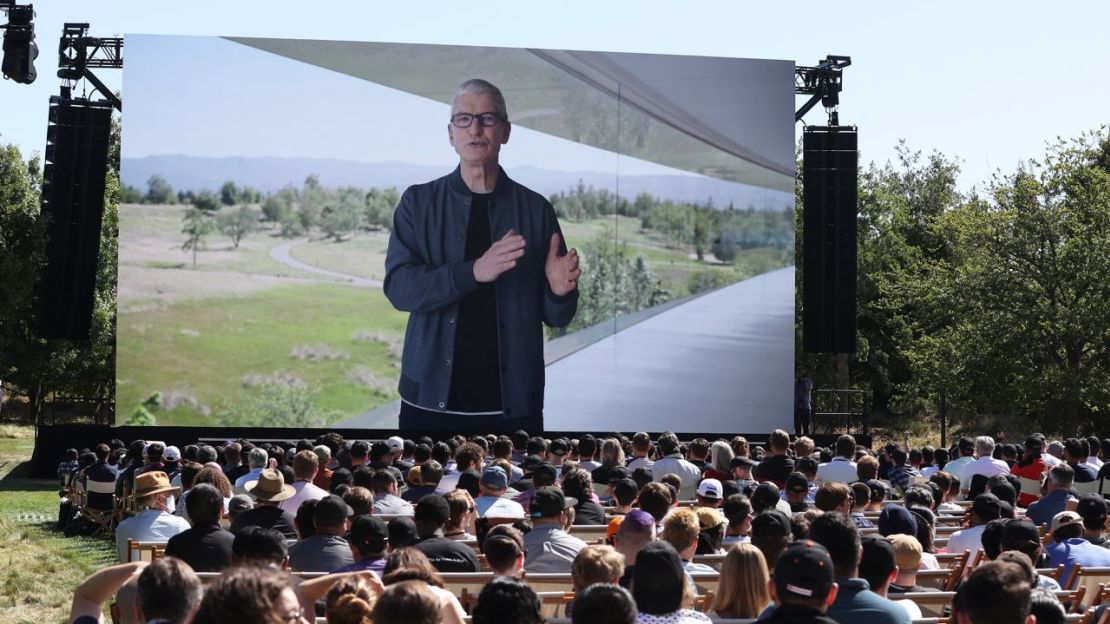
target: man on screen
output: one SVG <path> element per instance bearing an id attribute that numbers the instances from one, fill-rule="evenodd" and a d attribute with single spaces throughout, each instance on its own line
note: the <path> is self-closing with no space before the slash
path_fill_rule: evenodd
<path id="1" fill-rule="evenodd" d="M 447 129 L 450 143 L 460 158 L 460 166 L 447 176 L 406 189 L 395 212 L 386 258 L 385 295 L 398 310 L 410 312 L 402 356 L 400 428 L 408 430 L 476 429 L 537 432 L 542 429 L 544 374 L 542 322 L 555 328 L 569 324 L 576 313 L 580 272 L 576 250 L 567 251 L 552 205 L 542 196 L 512 181 L 499 166 L 500 147 L 508 142 L 511 128 L 503 95 L 497 87 L 485 80 L 469 79 L 456 88 Z"/>

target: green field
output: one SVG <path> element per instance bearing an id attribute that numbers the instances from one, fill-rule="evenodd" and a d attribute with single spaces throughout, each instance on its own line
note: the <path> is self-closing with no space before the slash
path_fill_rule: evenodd
<path id="1" fill-rule="evenodd" d="M 27 476 L 34 440 L 34 427 L 0 426 L 0 622 L 15 624 L 67 623 L 73 591 L 84 578 L 96 570 L 116 562 L 115 545 L 105 537 L 65 537 L 54 529 L 58 512 L 58 484 L 52 479 L 32 479 Z"/>
<path id="2" fill-rule="evenodd" d="M 349 416 L 397 399 L 392 380 L 396 380 L 398 358 L 390 356 L 388 341 L 402 337 L 407 315 L 394 310 L 380 291 L 335 285 L 315 284 L 276 288 L 241 297 L 200 299 L 181 302 L 167 307 L 119 314 L 118 378 L 117 403 L 123 417 L 154 391 L 181 403 L 172 409 L 158 414 L 158 424 L 195 425 L 232 424 L 234 404 L 259 389 L 249 386 L 248 376 L 293 376 L 303 381 L 319 410 Z M 385 381 L 376 390 L 351 377 L 359 374 Z M 293 352 L 298 348 L 321 359 L 298 359 Z"/>
<path id="3" fill-rule="evenodd" d="M 271 227 L 249 234 L 236 249 L 228 238 L 212 233 L 201 246 L 194 266 L 192 253 L 183 251 L 182 219 L 186 206 L 121 205 L 117 378 L 117 418 L 122 424 L 144 400 L 158 392 L 163 404 L 152 413 L 158 425 L 291 425 L 260 418 L 259 414 L 274 413 L 258 406 L 310 405 L 312 417 L 295 421 L 297 425 L 334 423 L 395 400 L 401 345 L 407 315 L 394 310 L 378 288 L 353 286 L 341 276 L 383 280 L 388 231 L 359 232 L 339 242 L 315 234 L 295 240 L 277 237 Z M 786 265 L 781 252 L 771 249 L 742 250 L 732 264 L 696 260 L 692 248 L 670 248 L 658 232 L 641 229 L 638 218 L 611 216 L 580 222 L 562 222 L 568 246 L 585 251 L 601 236 L 615 236 L 624 246 L 627 261 L 641 254 L 670 299 L 689 295 L 688 279 L 693 272 L 706 271 L 722 274 L 726 284 Z M 341 275 L 324 274 L 298 266 L 296 262 Z"/>

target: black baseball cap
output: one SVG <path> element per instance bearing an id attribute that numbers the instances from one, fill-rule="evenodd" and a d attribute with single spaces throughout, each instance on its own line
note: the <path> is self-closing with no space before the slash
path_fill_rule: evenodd
<path id="1" fill-rule="evenodd" d="M 535 518 L 544 518 L 556 516 L 566 509 L 575 506 L 578 501 L 574 498 L 565 496 L 558 487 L 539 487 L 535 492 L 530 503 L 530 517 Z"/>
<path id="2" fill-rule="evenodd" d="M 543 461 L 537 454 L 528 454 L 522 459 L 521 466 L 524 472 L 532 472 L 537 467 L 543 463 Z"/>
<path id="3" fill-rule="evenodd" d="M 792 535 L 791 519 L 782 511 L 775 509 L 768 509 L 755 516 L 752 521 L 751 528 L 752 537 L 775 536 L 783 537 Z"/>
<path id="4" fill-rule="evenodd" d="M 808 492 L 808 480 L 804 474 L 799 472 L 793 472 L 795 473 L 790 473 L 785 483 L 785 490 Z"/>
<path id="5" fill-rule="evenodd" d="M 313 513 L 313 520 L 317 526 L 334 526 L 340 524 L 347 518 L 354 514 L 353 509 L 344 502 L 343 499 L 335 495 L 328 495 L 318 501 Z"/>
<path id="6" fill-rule="evenodd" d="M 394 550 L 416 543 L 419 539 L 413 519 L 408 516 L 401 516 L 393 519 L 389 522 L 387 527 L 388 541 Z"/>
<path id="7" fill-rule="evenodd" d="M 630 474 L 626 467 L 617 466 L 609 469 L 608 476 L 608 483 L 613 484 L 624 479 L 629 478 Z"/>
<path id="8" fill-rule="evenodd" d="M 359 543 L 372 542 L 386 542 L 388 539 L 388 526 L 382 518 L 376 516 L 362 515 L 354 518 L 350 530 L 350 537 L 351 541 Z"/>
<path id="9" fill-rule="evenodd" d="M 1001 550 L 1020 550 L 1027 545 L 1041 545 L 1041 538 L 1038 528 L 1032 521 L 1024 519 L 1016 519 L 1007 521 L 1003 527 L 1001 535 Z"/>
<path id="10" fill-rule="evenodd" d="M 568 441 L 560 437 L 559 439 L 553 440 L 548 449 L 551 454 L 560 456 L 567 454 L 570 450 L 570 445 Z"/>
<path id="11" fill-rule="evenodd" d="M 447 523 L 450 517 L 450 511 L 449 506 L 445 498 L 438 494 L 428 494 L 421 498 L 416 505 L 413 518 L 417 521 L 426 523 L 433 526 L 441 526 Z"/>
<path id="12" fill-rule="evenodd" d="M 1100 520 L 1105 521 L 1107 514 L 1107 505 L 1106 501 L 1101 495 L 1092 493 L 1082 496 L 1079 500 L 1075 510 L 1083 519 Z"/>
<path id="13" fill-rule="evenodd" d="M 859 565 L 859 576 L 866 579 L 887 577 L 897 566 L 895 551 L 892 543 L 885 538 L 869 535 L 861 537 L 862 554 Z"/>
<path id="14" fill-rule="evenodd" d="M 833 562 L 825 547 L 811 540 L 800 540 L 792 543 L 784 549 L 775 563 L 773 576 L 777 592 L 781 596 L 796 596 L 807 599 L 823 599 L 827 597 L 835 579 Z"/>
<path id="15" fill-rule="evenodd" d="M 983 521 L 988 521 L 996 519 L 1000 517 L 1002 512 L 1001 502 L 999 498 L 993 494 L 989 493 L 984 493 L 976 496 L 973 502 L 972 507 L 973 512 Z"/>
<path id="16" fill-rule="evenodd" d="M 772 483 L 760 483 L 753 492 L 750 498 L 752 504 L 754 508 L 763 509 L 770 509 L 775 507 L 780 498 L 780 493 L 779 488 Z"/>

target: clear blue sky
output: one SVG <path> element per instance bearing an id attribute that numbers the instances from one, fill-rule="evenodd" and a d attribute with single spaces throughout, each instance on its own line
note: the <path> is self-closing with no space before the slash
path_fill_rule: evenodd
<path id="1" fill-rule="evenodd" d="M 838 5 L 825 2 L 768 3 L 650 0 L 467 3 L 411 0 L 407 2 L 291 2 L 284 0 L 196 1 L 158 4 L 137 0 L 101 1 L 45 0 L 36 5 L 40 79 L 31 87 L 0 81 L 0 140 L 15 143 L 26 153 L 43 149 L 48 96 L 57 92 L 57 80 L 52 77 L 53 51 L 63 21 L 89 21 L 95 35 L 142 33 L 285 37 L 581 49 L 786 59 L 809 65 L 828 53 L 851 54 L 855 65 L 846 70 L 840 120 L 860 125 L 862 161 L 892 159 L 898 139 L 906 139 L 911 148 L 959 156 L 963 162 L 962 187 L 981 184 L 996 167 L 1010 172 L 1020 161 L 1041 156 L 1046 141 L 1075 135 L 1110 121 L 1110 82 L 1102 80 L 1110 57 L 1103 29 L 1110 19 L 1110 4 L 1100 2 L 1070 3 L 940 1 L 929 3 L 847 2 Z M 99 74 L 111 87 L 122 87 L 120 72 L 102 70 Z M 806 118 L 811 124 L 823 121 L 819 108 Z M 489 7 L 493 17 L 479 16 L 477 7 Z M 188 85 L 169 82 L 166 88 L 187 89 Z"/>

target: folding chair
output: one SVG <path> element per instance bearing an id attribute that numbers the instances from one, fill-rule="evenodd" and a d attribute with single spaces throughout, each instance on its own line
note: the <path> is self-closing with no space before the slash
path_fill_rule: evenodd
<path id="1" fill-rule="evenodd" d="M 1040 499 L 1042 497 L 1041 482 L 1038 480 L 1026 477 L 1020 477 L 1019 480 L 1021 489 L 1020 493 Z"/>
<path id="2" fill-rule="evenodd" d="M 86 495 L 82 498 L 81 512 L 96 528 L 92 534 L 94 536 L 103 532 L 110 534 L 114 529 L 116 522 L 115 484 L 111 482 L 88 480 L 86 486 Z M 89 494 L 104 494 L 112 497 L 112 503 L 110 507 L 104 509 L 90 507 L 88 503 Z"/>
<path id="3" fill-rule="evenodd" d="M 146 561 L 151 562 L 164 557 L 166 542 L 146 542 L 138 541 L 128 538 L 127 547 L 127 562 L 140 561 Z"/>

